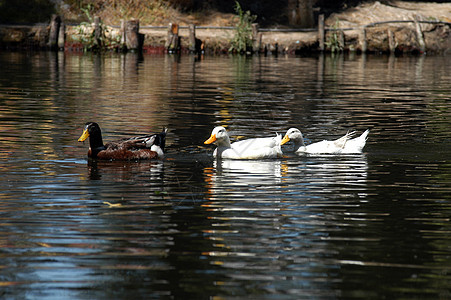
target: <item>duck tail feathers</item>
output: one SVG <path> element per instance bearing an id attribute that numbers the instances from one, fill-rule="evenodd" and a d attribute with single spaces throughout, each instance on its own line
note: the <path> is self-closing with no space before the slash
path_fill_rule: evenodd
<path id="1" fill-rule="evenodd" d="M 370 132 L 368 128 L 360 137 L 362 139 L 366 141 L 367 141 L 369 133 Z"/>
<path id="2" fill-rule="evenodd" d="M 159 139 L 158 144 L 156 142 L 157 146 L 159 143 L 160 148 L 161 148 L 163 152 L 165 148 L 166 137 L 167 131 L 168 133 L 168 128 L 166 127 L 164 127 L 161 133 L 158 134 Z"/>

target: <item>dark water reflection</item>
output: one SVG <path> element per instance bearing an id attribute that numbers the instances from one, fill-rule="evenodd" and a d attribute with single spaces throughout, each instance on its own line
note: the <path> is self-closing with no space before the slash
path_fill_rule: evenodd
<path id="1" fill-rule="evenodd" d="M 451 142 L 451 60 L 447 57 L 380 57 L 376 56 L 316 57 L 206 57 L 198 61 L 193 57 L 114 55 L 99 56 L 41 53 L 0 53 L 0 167 L 4 178 L 0 182 L 0 297 L 10 298 L 83 299 L 251 297 L 256 298 L 451 298 L 450 222 Z M 281 159 L 254 161 L 215 161 L 211 158 L 212 148 L 202 144 L 216 125 L 227 125 L 232 138 L 268 136 L 295 126 L 302 130 L 308 143 L 340 136 L 349 130 L 371 130 L 365 153 L 358 155 L 297 157 L 284 146 L 286 156 Z M 88 162 L 86 158 L 87 145 L 76 142 L 87 120 L 97 121 L 101 125 L 106 141 L 129 135 L 160 131 L 165 126 L 169 128 L 167 157 L 163 161 L 131 163 L 127 162 Z"/>

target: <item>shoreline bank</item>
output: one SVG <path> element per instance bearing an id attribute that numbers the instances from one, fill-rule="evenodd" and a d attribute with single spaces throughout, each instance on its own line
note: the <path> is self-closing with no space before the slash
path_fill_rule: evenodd
<path id="1" fill-rule="evenodd" d="M 260 29 L 256 38 L 256 46 L 255 52 L 292 53 L 331 51 L 331 42 L 342 51 L 351 51 L 375 53 L 449 53 L 451 48 L 451 23 L 441 22 L 401 22 L 395 20 L 394 22 L 366 26 L 359 28 L 326 28 L 324 38 L 325 47 L 321 50 L 321 43 L 317 29 L 306 31 L 271 29 Z M 34 25 L 0 25 L 0 50 L 49 50 L 49 44 L 50 26 L 45 24 L 38 24 Z M 214 27 L 195 27 L 195 37 L 202 42 L 202 51 L 206 53 L 226 53 L 230 47 L 230 42 L 235 32 L 234 28 Z M 142 52 L 147 53 L 168 53 L 168 28 L 160 26 L 144 26 L 139 29 L 139 34 L 143 36 Z M 64 51 L 84 51 L 85 46 L 81 41 L 75 25 L 66 25 L 64 47 Z M 188 27 L 180 27 L 178 34 L 180 44 L 176 50 L 184 53 L 190 51 Z M 115 40 L 120 40 L 120 30 L 115 26 L 106 26 L 109 35 Z M 121 50 L 121 45 L 119 44 L 109 49 L 113 51 Z"/>
<path id="2" fill-rule="evenodd" d="M 265 53 L 311 53 L 336 51 L 366 53 L 423 53 L 434 54 L 451 52 L 451 20 L 447 12 L 451 12 L 451 4 L 423 3 L 408 3 L 401 1 L 394 1 L 392 6 L 376 2 L 369 4 L 363 4 L 338 14 L 332 14 L 325 21 L 321 15 L 318 17 L 317 28 L 309 29 L 281 28 L 259 28 L 257 23 L 253 29 L 252 52 Z M 88 48 L 118 51 L 137 49 L 145 53 L 201 52 L 206 53 L 227 53 L 230 48 L 232 39 L 235 34 L 235 28 L 224 26 L 201 26 L 173 24 L 162 26 L 139 26 L 139 20 L 122 21 L 121 25 L 106 25 L 98 18 L 91 24 L 64 24 L 59 17 L 54 16 L 49 24 L 21 25 L 0 25 L 0 50 L 47 50 L 84 51 Z M 133 27 L 133 31 L 126 34 L 129 25 Z M 131 45 L 127 39 L 134 35 Z"/>

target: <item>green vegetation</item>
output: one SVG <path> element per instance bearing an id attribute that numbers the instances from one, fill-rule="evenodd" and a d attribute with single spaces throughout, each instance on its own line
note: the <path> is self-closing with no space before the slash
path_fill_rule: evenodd
<path id="1" fill-rule="evenodd" d="M 238 17 L 238 24 L 236 28 L 236 32 L 234 37 L 231 41 L 231 46 L 229 51 L 243 53 L 247 51 L 252 48 L 252 23 L 256 20 L 257 16 L 251 15 L 250 11 L 244 12 L 241 7 L 237 0 L 235 3 L 235 11 Z"/>
<path id="2" fill-rule="evenodd" d="M 333 27 L 334 30 L 332 32 L 328 37 L 325 43 L 328 49 L 329 48 L 332 53 L 339 52 L 343 51 L 344 47 L 341 40 L 340 36 L 341 32 L 338 30 L 339 26 L 339 20 L 337 19 Z"/>
<path id="3" fill-rule="evenodd" d="M 92 24 L 94 23 L 94 18 L 92 15 L 93 6 L 89 4 L 86 8 L 81 8 L 89 22 L 83 22 L 76 27 L 78 34 L 78 41 L 83 45 L 84 51 L 98 51 L 110 49 L 114 49 L 120 46 L 120 42 L 121 36 L 117 35 L 113 38 L 111 35 L 107 35 L 109 32 L 109 30 L 101 20 L 99 25 L 100 29 L 100 34 L 96 36 L 95 28 Z"/>
<path id="4" fill-rule="evenodd" d="M 55 13 L 55 9 L 53 3 L 49 0 L 0 0 L 0 23 L 34 23 L 47 22 L 51 19 L 51 15 Z"/>

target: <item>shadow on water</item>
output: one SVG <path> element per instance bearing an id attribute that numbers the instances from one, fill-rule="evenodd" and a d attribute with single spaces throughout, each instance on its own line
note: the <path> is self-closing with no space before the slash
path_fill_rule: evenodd
<path id="1" fill-rule="evenodd" d="M 235 297 L 296 299 L 300 296 L 310 298 L 448 298 L 451 263 L 449 259 L 450 179 L 450 57 L 373 56 L 265 57 L 206 56 L 199 59 L 191 56 L 83 55 L 64 53 L 0 53 L 0 64 L 4 66 L 0 78 L 0 166 L 4 178 L 0 183 L 1 294 L 8 298 L 76 299 L 150 297 L 186 298 Z M 233 141 L 251 137 L 262 137 L 285 133 L 289 127 L 300 127 L 308 143 L 339 137 L 349 130 L 362 131 L 369 128 L 371 132 L 363 155 L 340 155 L 296 156 L 284 145 L 285 156 L 281 159 L 254 161 L 216 161 L 211 158 L 213 147 L 202 144 L 216 125 L 225 125 Z M 86 155 L 88 144 L 76 143 L 86 121 L 96 121 L 101 125 L 104 142 L 168 128 L 166 157 L 163 161 L 141 162 L 88 161 Z"/>

